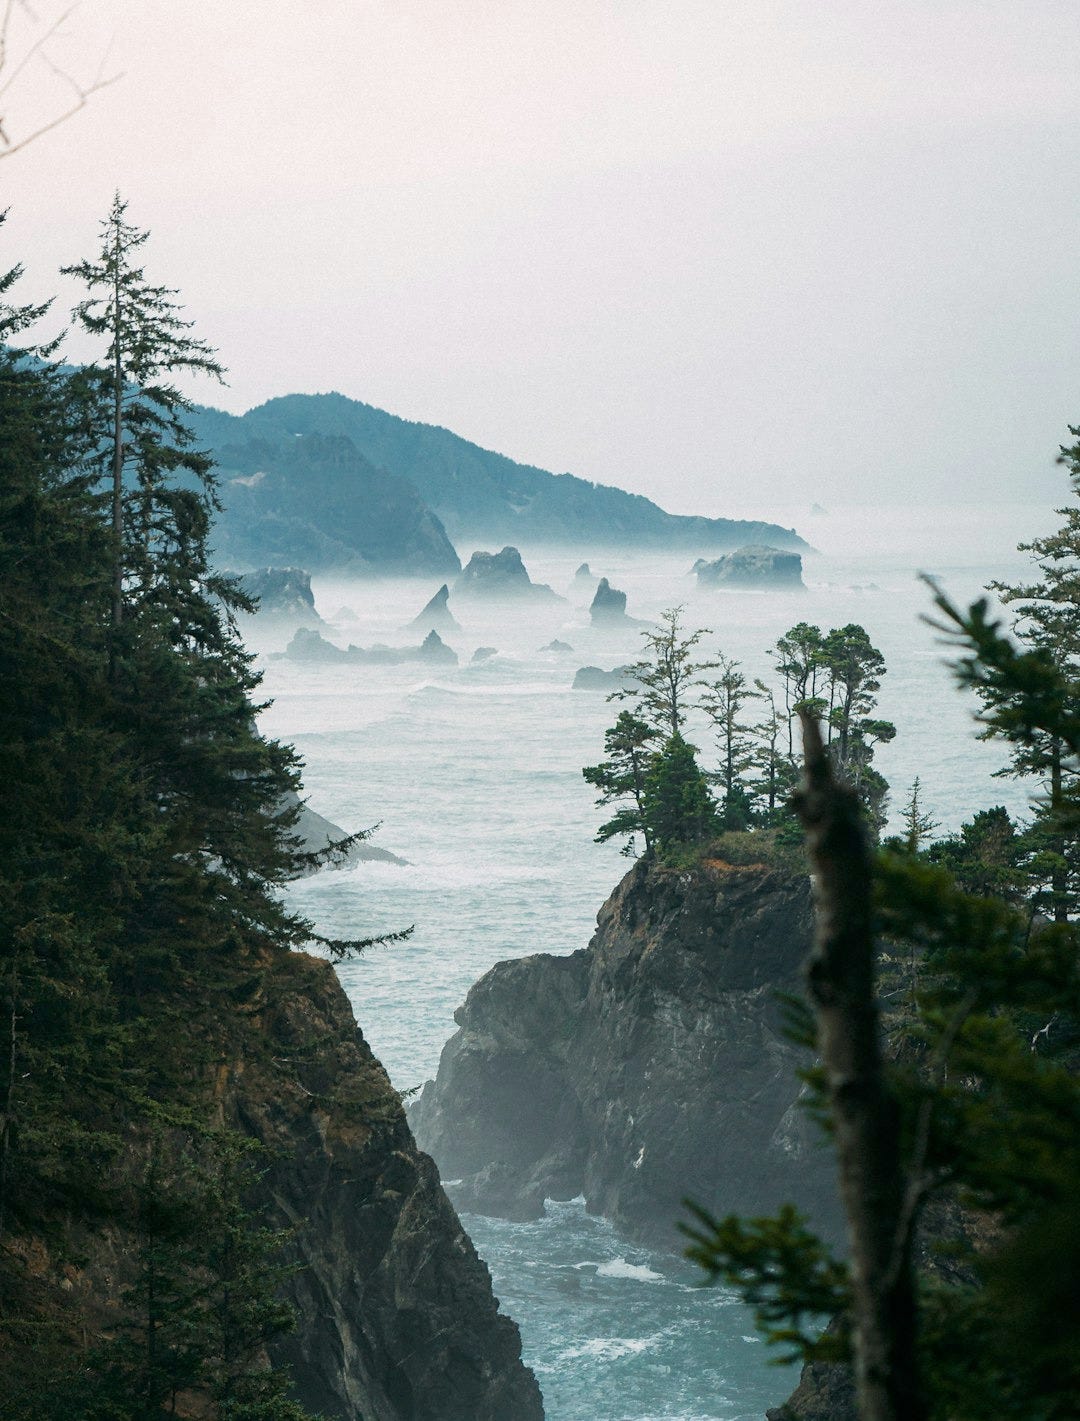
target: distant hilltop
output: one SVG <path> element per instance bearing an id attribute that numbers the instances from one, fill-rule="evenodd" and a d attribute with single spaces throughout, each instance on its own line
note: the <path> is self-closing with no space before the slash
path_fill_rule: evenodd
<path id="1" fill-rule="evenodd" d="M 189 419 L 198 443 L 215 454 L 222 480 L 221 551 L 251 565 L 288 559 L 316 571 L 335 567 L 417 573 L 457 571 L 449 540 L 505 544 L 553 543 L 580 548 L 631 547 L 718 552 L 755 542 L 799 550 L 808 546 L 794 531 L 767 522 L 671 515 L 645 497 L 566 474 L 554 474 L 488 451 L 445 429 L 403 419 L 356 400 L 333 394 L 280 396 L 239 416 L 197 406 Z M 369 502 L 378 514 L 378 536 L 362 532 L 369 524 Z"/>

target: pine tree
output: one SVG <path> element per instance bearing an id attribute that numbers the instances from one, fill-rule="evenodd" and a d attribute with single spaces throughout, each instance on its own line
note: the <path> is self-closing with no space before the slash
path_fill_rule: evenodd
<path id="1" fill-rule="evenodd" d="M 697 762 L 695 750 L 678 732 L 668 738 L 654 759 L 645 782 L 642 804 L 644 822 L 647 826 L 653 848 L 661 858 L 672 858 L 703 843 L 717 829 L 716 806 L 709 789 L 707 779 Z"/>
<path id="2" fill-rule="evenodd" d="M 723 791 L 720 803 L 720 822 L 725 830 L 743 830 L 749 826 L 751 804 L 745 778 L 753 762 L 752 731 L 743 721 L 742 716 L 747 703 L 758 698 L 760 693 L 749 681 L 736 662 L 720 653 L 715 664 L 721 674 L 707 683 L 702 692 L 700 704 L 715 728 L 721 763 L 716 778 Z"/>
<path id="3" fill-rule="evenodd" d="M 642 832 L 646 856 L 651 856 L 653 848 L 652 839 L 644 808 L 645 783 L 656 752 L 654 746 L 659 733 L 624 709 L 613 726 L 605 734 L 605 749 L 609 758 L 595 766 L 582 767 L 585 780 L 602 792 L 596 802 L 599 808 L 620 800 L 630 799 L 631 803 L 621 808 L 597 830 L 595 842 L 603 842 L 618 835 L 630 835 L 623 852 L 633 854 L 634 834 Z"/>
<path id="4" fill-rule="evenodd" d="M 169 542 L 186 513 L 173 502 L 177 475 L 187 476 L 204 508 L 213 504 L 212 462 L 196 449 L 183 417 L 193 406 L 171 380 L 176 373 L 200 372 L 221 381 L 224 372 L 208 344 L 189 335 L 191 324 L 181 319 L 173 290 L 151 284 L 136 260 L 149 235 L 126 222 L 127 205 L 117 193 L 101 229 L 101 246 L 97 258 L 64 267 L 62 273 L 80 278 L 90 293 L 75 309 L 76 320 L 89 334 L 106 342 L 102 363 L 82 371 L 99 466 L 110 483 L 114 552 L 111 614 L 114 631 L 122 625 L 126 602 L 146 604 L 155 596 Z"/>
<path id="5" fill-rule="evenodd" d="M 697 660 L 694 650 L 708 629 L 698 629 L 688 635 L 683 635 L 681 620 L 683 608 L 677 607 L 661 613 L 661 630 L 644 632 L 645 655 L 631 666 L 630 674 L 636 684 L 633 688 L 614 693 L 613 699 L 629 699 L 633 702 L 635 715 L 664 736 L 680 734 L 687 714 L 703 684 L 702 673 L 712 667 L 713 663 Z"/>

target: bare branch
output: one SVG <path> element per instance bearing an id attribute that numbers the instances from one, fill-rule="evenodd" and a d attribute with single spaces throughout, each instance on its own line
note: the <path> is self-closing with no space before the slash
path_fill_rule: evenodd
<path id="1" fill-rule="evenodd" d="M 35 24 L 39 20 L 24 0 L 5 0 L 0 18 L 0 100 L 8 94 L 33 60 L 39 61 L 74 94 L 73 101 L 51 118 L 39 123 L 22 137 L 11 138 L 5 126 L 7 115 L 0 115 L 0 159 L 10 157 L 69 119 L 84 107 L 93 95 L 110 86 L 123 76 L 120 72 L 103 78 L 108 49 L 100 62 L 94 79 L 88 84 L 81 83 L 49 55 L 45 47 L 58 35 L 65 23 L 78 7 L 78 0 L 63 10 L 58 17 L 37 36 L 10 70 L 11 34 L 16 7 L 22 8 Z"/>

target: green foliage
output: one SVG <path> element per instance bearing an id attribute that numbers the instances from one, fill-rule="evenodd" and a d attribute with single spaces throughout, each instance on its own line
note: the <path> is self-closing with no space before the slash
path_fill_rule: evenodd
<path id="1" fill-rule="evenodd" d="M 630 835 L 630 847 L 636 832 L 642 832 L 646 854 L 652 851 L 652 840 L 644 809 L 645 783 L 656 752 L 652 749 L 660 733 L 625 709 L 620 713 L 614 726 L 605 733 L 605 750 L 609 758 L 595 766 L 582 767 L 585 780 L 601 791 L 596 805 L 604 806 L 627 798 L 631 803 L 620 807 L 610 819 L 600 826 L 595 837 L 597 843 L 619 835 Z"/>
<path id="2" fill-rule="evenodd" d="M 668 859 L 691 847 L 703 844 L 716 828 L 716 808 L 705 776 L 697 762 L 694 748 L 687 743 L 679 733 L 669 737 L 655 758 L 646 777 L 642 799 L 643 820 L 648 827 L 651 842 L 660 858 Z"/>
<path id="3" fill-rule="evenodd" d="M 4 1417 L 145 1421 L 185 1388 L 200 1390 L 217 1416 L 301 1418 L 285 1397 L 287 1378 L 266 1371 L 264 1346 L 288 1321 L 277 1297 L 281 1240 L 245 1203 L 258 1173 L 244 1141 L 201 1126 L 208 1114 L 209 1046 L 199 1028 L 207 1003 L 247 991 L 274 960 L 316 937 L 309 924 L 286 910 L 276 889 L 304 859 L 290 835 L 299 780 L 295 754 L 255 732 L 257 678 L 228 618 L 229 589 L 208 565 L 209 471 L 182 431 L 183 399 L 158 377 L 176 368 L 215 368 L 206 348 L 188 339 L 165 290 L 148 287 L 131 263 L 111 274 L 126 316 L 118 328 L 106 304 L 83 309 L 88 329 L 114 332 L 112 375 L 119 359 L 120 431 L 122 540 L 116 536 L 105 396 L 111 367 L 73 373 L 52 363 L 50 347 L 18 346 L 42 309 L 0 304 L 0 749 L 5 766 L 0 839 L 0 1358 Z M 64 1335 L 64 1321 L 43 1305 L 12 1241 L 47 1230 L 50 1247 L 62 1255 L 67 1221 L 84 1231 L 135 1232 L 140 1274 L 127 1299 L 127 1327 L 113 1341 Z M 111 216 L 124 259 L 143 240 L 124 225 L 122 203 Z M 106 288 L 108 272 L 90 265 L 80 274 Z M 17 269 L 0 278 L 0 296 L 8 303 Z"/>
<path id="4" fill-rule="evenodd" d="M 1047 773 L 1058 805 L 1021 833 L 1001 808 L 980 812 L 956 834 L 923 847 L 932 827 L 914 787 L 905 815 L 905 831 L 875 863 L 875 933 L 881 945 L 882 1025 L 889 1041 L 889 1100 L 900 1126 L 904 1236 L 896 1239 L 897 1259 L 923 1213 L 930 1217 L 931 1266 L 919 1284 L 918 1364 L 933 1419 L 1065 1421 L 1080 1394 L 1080 1312 L 1075 1305 L 1080 1256 L 1080 931 L 1063 910 L 1071 906 L 1069 881 L 1052 881 L 1049 896 L 1041 888 L 1055 870 L 1038 863 L 1079 822 L 1076 705 L 1071 613 L 1060 601 L 1050 617 L 1030 613 L 1041 633 L 1019 650 L 980 601 L 963 613 L 937 593 L 939 623 L 959 650 L 958 674 L 982 696 L 984 724 L 1015 746 L 1014 766 L 1026 773 Z M 742 1290 L 771 1340 L 789 1340 L 798 1356 L 816 1360 L 819 1344 L 804 1324 L 816 1296 L 845 1315 L 845 1279 L 786 1210 L 775 1220 L 715 1221 L 698 1212 L 691 1253 L 712 1277 L 724 1277 Z M 871 667 L 851 703 L 853 716 L 864 715 L 877 673 Z M 820 1073 L 809 1072 L 811 1107 L 820 1110 L 826 1096 Z M 803 1045 L 813 1045 L 814 1029 L 804 1013 L 794 1026 Z M 1041 902 L 1053 907 L 1055 922 L 1036 916 Z M 1068 585 L 1048 578 L 1041 591 Z"/>
<path id="5" fill-rule="evenodd" d="M 778 1365 L 801 1359 L 818 1361 L 839 1360 L 845 1355 L 843 1340 L 822 1332 L 825 1321 L 848 1307 L 849 1293 L 846 1269 L 807 1228 L 805 1219 L 791 1206 L 784 1206 L 775 1218 L 764 1217 L 745 1220 L 733 1215 L 720 1220 L 688 1200 L 686 1206 L 697 1224 L 679 1226 L 690 1242 L 684 1253 L 704 1270 L 708 1282 L 723 1281 L 738 1289 L 746 1303 L 754 1309 L 755 1322 L 769 1345 L 780 1345 L 790 1349 L 776 1359 Z"/>

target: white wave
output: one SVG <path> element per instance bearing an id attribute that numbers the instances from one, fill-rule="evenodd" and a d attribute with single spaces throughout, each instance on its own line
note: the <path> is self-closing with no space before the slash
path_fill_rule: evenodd
<path id="1" fill-rule="evenodd" d="M 558 1361 L 565 1362 L 581 1360 L 611 1361 L 630 1356 L 638 1355 L 654 1347 L 663 1334 L 658 1334 L 643 1338 L 595 1338 L 576 1346 L 564 1349 L 559 1355 Z"/>
<path id="2" fill-rule="evenodd" d="M 665 1282 L 663 1275 L 643 1264 L 633 1264 L 621 1256 L 601 1264 L 597 1269 L 598 1276 L 629 1279 L 644 1282 Z"/>

